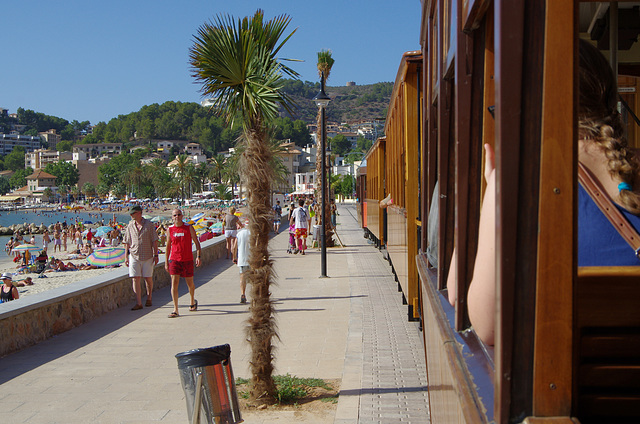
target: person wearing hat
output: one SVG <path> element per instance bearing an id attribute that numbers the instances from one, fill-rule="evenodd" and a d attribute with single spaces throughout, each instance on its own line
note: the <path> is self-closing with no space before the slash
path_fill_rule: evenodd
<path id="1" fill-rule="evenodd" d="M 10 273 L 6 272 L 1 275 L 0 279 L 3 283 L 0 294 L 0 300 L 2 303 L 18 299 L 19 295 L 17 288 L 13 285 L 12 276 Z"/>
<path id="2" fill-rule="evenodd" d="M 158 261 L 158 237 L 153 222 L 142 217 L 142 208 L 138 205 L 134 205 L 129 209 L 129 213 L 132 219 L 125 229 L 123 243 L 125 246 L 125 265 L 129 267 L 129 275 L 133 281 L 133 290 L 136 296 L 136 303 L 131 310 L 138 310 L 143 308 L 142 303 L 141 280 L 145 278 L 147 294 L 146 307 L 152 306 L 153 277 L 153 270 Z"/>

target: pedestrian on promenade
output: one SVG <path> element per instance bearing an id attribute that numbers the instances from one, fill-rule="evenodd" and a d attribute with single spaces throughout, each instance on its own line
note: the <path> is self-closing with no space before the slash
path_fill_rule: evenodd
<path id="1" fill-rule="evenodd" d="M 294 254 L 300 253 L 305 256 L 306 244 L 306 239 L 308 234 L 309 224 L 309 214 L 305 205 L 305 200 L 302 198 L 298 200 L 299 207 L 294 210 L 290 219 L 290 225 L 294 225 L 295 227 L 296 249 L 294 250 Z"/>
<path id="2" fill-rule="evenodd" d="M 0 298 L 0 303 L 2 303 L 18 299 L 19 295 L 17 288 L 13 285 L 12 276 L 10 273 L 4 272 L 0 278 L 3 284 L 1 289 Z"/>
<path id="3" fill-rule="evenodd" d="M 173 209 L 172 216 L 173 225 L 169 226 L 167 242 L 165 268 L 171 277 L 171 293 L 174 305 L 174 311 L 167 317 L 172 318 L 179 317 L 178 306 L 178 286 L 180 277 L 184 277 L 188 287 L 191 301 L 189 311 L 197 311 L 198 303 L 195 297 L 195 286 L 193 280 L 194 270 L 194 263 L 192 251 L 192 241 L 195 242 L 197 254 L 195 262 L 195 266 L 199 267 L 201 263 L 201 246 L 195 231 L 192 226 L 183 222 L 183 215 L 181 209 Z"/>
<path id="4" fill-rule="evenodd" d="M 236 238 L 238 227 L 242 227 L 242 223 L 240 222 L 239 217 L 235 215 L 236 208 L 232 206 L 229 210 L 228 214 L 224 218 L 224 224 L 227 254 L 226 258 L 228 259 L 230 255 L 235 263 L 237 263 L 237 240 Z"/>
<path id="5" fill-rule="evenodd" d="M 250 269 L 249 264 L 249 246 L 250 232 L 248 227 L 244 227 L 243 229 L 239 230 L 237 234 L 238 254 L 238 264 L 240 275 L 240 282 L 241 294 L 240 303 L 247 303 L 246 296 L 246 290 L 248 273 Z"/>
<path id="6" fill-rule="evenodd" d="M 280 202 L 278 199 L 273 207 L 274 217 L 273 228 L 276 235 L 279 231 L 279 229 L 281 224 L 282 214 L 282 207 L 280 206 Z"/>
<path id="7" fill-rule="evenodd" d="M 152 306 L 153 277 L 153 271 L 154 267 L 158 262 L 158 249 L 157 244 L 158 238 L 154 224 L 150 221 L 142 217 L 142 209 L 139 205 L 135 205 L 130 208 L 129 212 L 132 219 L 126 228 L 123 242 L 125 245 L 125 265 L 129 267 L 129 275 L 133 281 L 133 290 L 136 296 L 136 304 L 131 310 L 137 310 L 142 309 L 141 279 L 144 278 L 146 283 L 147 295 L 146 307 Z"/>
<path id="8" fill-rule="evenodd" d="M 331 199 L 330 207 L 331 217 L 331 224 L 333 229 L 335 229 L 337 225 L 337 206 L 335 202 L 335 199 Z"/>

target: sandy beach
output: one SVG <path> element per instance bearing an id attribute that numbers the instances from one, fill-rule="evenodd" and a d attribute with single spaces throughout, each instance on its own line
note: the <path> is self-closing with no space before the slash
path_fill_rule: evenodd
<path id="1" fill-rule="evenodd" d="M 101 268 L 88 270 L 66 271 L 53 271 L 40 274 L 32 273 L 20 274 L 16 274 L 17 270 L 16 265 L 12 263 L 0 263 L 0 273 L 8 272 L 14 274 L 13 279 L 14 283 L 18 283 L 30 276 L 34 284 L 30 286 L 17 287 L 20 297 L 26 296 L 42 292 L 66 285 L 74 282 L 95 277 L 113 270 L 113 268 Z M 64 260 L 64 263 L 71 262 L 75 264 L 87 264 L 86 259 L 77 259 L 75 260 Z M 47 278 L 37 278 L 41 275 L 46 275 Z M 60 259 L 66 258 L 66 255 L 60 255 Z"/>
<path id="2" fill-rule="evenodd" d="M 63 271 L 52 271 L 41 274 L 32 273 L 18 274 L 16 265 L 11 260 L 13 256 L 2 256 L 0 259 L 0 273 L 7 272 L 12 273 L 14 283 L 18 283 L 30 276 L 34 282 L 32 286 L 17 287 L 21 297 L 39 293 L 79 281 L 96 277 L 102 274 L 112 271 L 115 268 L 102 268 L 87 270 Z M 166 225 L 170 223 L 171 217 L 171 212 L 176 207 L 168 204 L 165 208 L 155 208 L 149 211 L 145 210 L 144 214 L 154 216 L 162 216 L 163 220 L 160 222 Z M 65 264 L 71 262 L 77 265 L 88 263 L 86 259 L 66 259 L 72 252 L 57 252 L 49 255 L 62 260 Z M 206 214 L 216 214 L 220 212 L 208 209 L 187 207 L 182 209 L 185 214 L 185 219 L 202 212 Z M 87 208 L 85 212 L 97 212 L 100 210 Z M 113 212 L 105 211 L 101 211 L 106 217 Z M 125 210 L 116 212 L 120 214 L 128 212 Z M 161 247 L 159 252 L 164 253 L 164 248 Z M 43 274 L 47 278 L 38 278 Z M 95 227 L 94 224 L 89 227 Z"/>

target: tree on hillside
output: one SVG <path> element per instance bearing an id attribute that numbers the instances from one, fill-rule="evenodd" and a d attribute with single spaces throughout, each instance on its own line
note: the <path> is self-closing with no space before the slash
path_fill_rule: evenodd
<path id="1" fill-rule="evenodd" d="M 50 163 L 45 166 L 44 171 L 52 175 L 56 176 L 56 184 L 59 186 L 72 186 L 76 184 L 79 180 L 79 172 L 77 169 L 71 162 L 60 161 L 56 163 Z"/>
<path id="2" fill-rule="evenodd" d="M 351 143 L 343 134 L 338 134 L 330 140 L 330 144 L 332 153 L 338 156 L 345 156 L 351 149 Z"/>
<path id="3" fill-rule="evenodd" d="M 4 157 L 4 163 L 5 169 L 7 169 L 15 171 L 20 170 L 25 168 L 25 151 L 24 147 L 20 146 L 15 146 L 11 152 Z"/>
<path id="4" fill-rule="evenodd" d="M 29 167 L 25 168 L 14 171 L 16 172 L 11 176 L 9 181 L 12 189 L 15 189 L 23 187 L 27 185 L 26 177 L 33 174 L 33 169 Z"/>
<path id="5" fill-rule="evenodd" d="M 5 195 L 7 193 L 11 190 L 11 187 L 9 179 L 3 176 L 0 176 L 0 193 L 1 195 Z"/>
<path id="6" fill-rule="evenodd" d="M 56 144 L 56 150 L 62 152 L 71 152 L 74 144 L 75 143 L 71 140 L 62 140 Z"/>
<path id="7" fill-rule="evenodd" d="M 263 10 L 258 10 L 253 16 L 237 20 L 228 16 L 218 16 L 215 20 L 200 27 L 190 50 L 190 61 L 195 79 L 201 83 L 203 94 L 215 99 L 212 107 L 224 115 L 229 123 L 236 118 L 241 120 L 243 131 L 241 139 L 246 148 L 242 158 L 244 165 L 242 169 L 249 191 L 248 199 L 250 238 L 249 279 L 252 289 L 248 335 L 253 350 L 250 361 L 252 376 L 251 401 L 264 404 L 275 402 L 276 387 L 272 377 L 273 367 L 272 339 L 277 336 L 270 297 L 270 286 L 274 277 L 268 245 L 272 214 L 270 198 L 274 171 L 269 167 L 271 155 L 268 145 L 270 126 L 278 115 L 278 107 L 282 105 L 290 111 L 290 99 L 282 90 L 283 82 L 282 73 L 297 76 L 294 71 L 278 62 L 277 54 L 293 33 L 280 40 L 290 22 L 290 18 L 286 14 L 265 22 Z"/>
<path id="8" fill-rule="evenodd" d="M 120 154 L 115 156 L 108 162 L 101 165 L 98 169 L 98 177 L 99 183 L 103 183 L 108 186 L 114 186 L 127 180 L 123 177 L 128 168 L 132 166 L 138 165 L 140 161 L 138 160 L 132 155 L 125 151 Z"/>

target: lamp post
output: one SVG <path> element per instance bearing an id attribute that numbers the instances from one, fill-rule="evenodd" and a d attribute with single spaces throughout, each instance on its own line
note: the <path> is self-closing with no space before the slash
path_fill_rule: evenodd
<path id="1" fill-rule="evenodd" d="M 325 206 L 326 198 L 327 183 L 326 174 L 326 154 L 325 150 L 326 140 L 326 122 L 325 109 L 331 99 L 325 94 L 325 83 L 324 72 L 321 73 L 321 90 L 313 99 L 320 110 L 322 131 L 321 138 L 321 168 L 322 172 L 321 179 L 321 192 L 322 200 L 321 204 L 322 210 L 321 216 L 322 226 L 322 230 L 320 235 L 321 253 L 321 278 L 327 277 L 326 250 L 326 204 Z"/>

